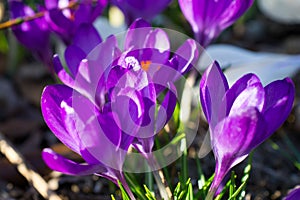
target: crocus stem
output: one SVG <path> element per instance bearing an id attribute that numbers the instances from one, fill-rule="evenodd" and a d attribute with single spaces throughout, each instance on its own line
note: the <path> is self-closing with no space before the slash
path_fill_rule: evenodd
<path id="1" fill-rule="evenodd" d="M 223 178 L 222 178 L 218 180 L 214 179 L 216 180 L 213 181 L 211 186 L 209 190 L 205 200 L 212 200 L 219 186 L 220 185 Z M 216 176 L 215 177 L 216 179 Z"/>
<path id="2" fill-rule="evenodd" d="M 209 190 L 207 195 L 205 199 L 206 200 L 213 200 L 215 194 L 217 190 L 217 188 L 212 188 L 214 189 L 210 188 L 210 190 Z"/>
<path id="3" fill-rule="evenodd" d="M 164 179 L 161 171 L 157 170 L 155 169 L 158 169 L 156 160 L 155 159 L 151 153 L 147 158 L 148 164 L 149 162 L 150 167 L 153 171 L 152 172 L 158 188 L 161 196 L 164 200 L 171 199 L 172 195 L 172 194 L 169 187 L 165 185 L 163 181 Z M 160 173 L 161 172 L 161 175 Z"/>
<path id="4" fill-rule="evenodd" d="M 123 188 L 125 189 L 131 200 L 136 200 L 136 199 L 133 194 L 129 186 L 128 185 L 126 180 L 124 176 L 123 175 L 122 173 L 119 179 L 119 180 L 122 184 Z"/>
<path id="5" fill-rule="evenodd" d="M 205 200 L 212 200 L 214 198 L 215 194 L 219 187 L 221 183 L 230 168 L 231 167 L 224 167 L 228 170 L 222 170 L 221 166 L 227 166 L 225 165 L 229 163 L 224 163 L 224 165 L 220 165 L 217 163 L 215 168 L 215 172 L 214 179 L 211 185 L 206 198 Z"/>
<path id="6" fill-rule="evenodd" d="M 153 177 L 151 172 L 147 172 L 146 175 L 145 180 L 147 181 L 145 181 L 147 186 L 150 191 L 153 191 Z"/>
<path id="7" fill-rule="evenodd" d="M 210 44 L 211 40 L 211 39 L 206 36 L 205 37 L 205 33 L 200 31 L 199 33 L 198 31 L 194 33 L 194 37 L 196 41 L 201 44 L 203 48 L 205 48 Z"/>

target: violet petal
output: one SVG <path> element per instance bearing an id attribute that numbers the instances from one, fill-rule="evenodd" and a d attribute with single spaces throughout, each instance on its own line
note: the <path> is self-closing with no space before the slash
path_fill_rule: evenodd
<path id="1" fill-rule="evenodd" d="M 236 86 L 229 89 L 229 90 L 233 88 L 233 89 L 232 93 L 229 93 L 228 98 L 234 98 L 234 102 L 233 102 L 231 107 L 230 110 L 229 115 L 235 115 L 235 113 L 239 113 L 246 109 L 250 107 L 255 107 L 260 111 L 261 111 L 264 105 L 265 97 L 265 92 L 263 87 L 260 81 L 254 76 L 253 75 L 251 80 L 248 79 L 247 75 L 240 79 L 241 81 L 236 82 Z M 242 81 L 243 82 L 247 80 L 247 84 L 243 91 L 237 91 L 238 89 L 238 84 L 243 87 Z M 229 109 L 230 108 L 223 108 L 225 109 Z M 239 93 L 234 93 L 236 92 L 241 92 Z M 227 104 L 224 105 L 226 105 L 231 106 Z M 236 95 L 238 96 L 233 96 Z"/>
<path id="2" fill-rule="evenodd" d="M 229 87 L 226 79 L 218 63 L 216 61 L 211 65 L 209 66 L 202 76 L 200 83 L 200 97 L 202 108 L 207 120 L 213 128 L 217 123 L 220 119 L 222 119 L 226 116 L 226 112 L 225 108 L 223 109 L 221 108 L 225 106 L 223 106 L 221 101 L 222 99 Z"/>
<path id="3" fill-rule="evenodd" d="M 95 165 L 85 164 L 80 164 L 70 160 L 56 153 L 52 150 L 48 148 L 47 148 L 43 150 L 42 155 L 43 159 L 48 166 L 53 170 L 61 172 L 65 174 L 73 175 L 77 176 L 90 175 L 95 173 L 99 173 L 101 174 L 106 172 L 107 171 L 103 165 L 99 164 Z"/>
<path id="4" fill-rule="evenodd" d="M 102 40 L 99 34 L 95 28 L 90 24 L 81 24 L 79 28 L 77 30 L 74 36 L 73 43 L 75 45 L 82 49 L 85 53 L 87 56 L 89 52 L 90 53 L 93 48 L 102 42 Z"/>
<path id="5" fill-rule="evenodd" d="M 228 115 L 235 100 L 246 88 L 251 87 L 255 87 L 255 85 L 259 85 L 260 89 L 262 87 L 259 78 L 254 74 L 246 74 L 233 84 L 231 87 L 226 93 L 223 99 L 223 103 L 226 104 L 226 115 Z M 259 105 L 260 111 L 262 108 L 262 103 L 264 103 L 260 101 L 260 107 Z M 254 105 L 254 106 L 258 107 L 255 105 Z"/>
<path id="6" fill-rule="evenodd" d="M 272 134 L 274 131 L 280 127 L 289 115 L 291 111 L 293 105 L 295 94 L 295 87 L 291 79 L 289 78 L 285 78 L 287 79 L 275 81 L 271 83 L 265 87 L 266 98 L 264 107 L 262 112 L 267 124 L 268 124 L 268 134 Z"/>
<path id="7" fill-rule="evenodd" d="M 75 123 L 76 119 L 76 114 L 72 106 L 72 89 L 66 86 L 62 85 L 50 85 L 52 86 L 47 86 L 44 90 L 42 94 L 41 101 L 41 107 L 43 116 L 45 121 L 50 129 L 56 136 L 56 137 L 68 147 L 80 155 L 80 142 L 77 131 Z"/>
<path id="8" fill-rule="evenodd" d="M 86 53 L 80 48 L 79 47 L 74 45 L 71 45 L 67 47 L 64 53 L 66 63 L 74 79 L 76 78 L 79 66 L 82 60 L 86 57 Z"/>

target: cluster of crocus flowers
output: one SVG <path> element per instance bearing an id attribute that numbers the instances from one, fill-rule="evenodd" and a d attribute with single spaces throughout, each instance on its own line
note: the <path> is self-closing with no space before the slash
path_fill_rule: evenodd
<path id="1" fill-rule="evenodd" d="M 42 95 L 41 107 L 45 121 L 54 134 L 69 148 L 83 157 L 87 164 L 79 164 L 62 157 L 49 149 L 43 150 L 43 158 L 50 168 L 64 173 L 76 175 L 89 174 L 96 174 L 108 178 L 116 183 L 118 179 L 124 185 L 130 196 L 134 198 L 127 185 L 122 172 L 122 168 L 127 151 L 130 146 L 135 147 L 146 159 L 150 159 L 155 135 L 168 121 L 172 115 L 177 101 L 174 83 L 181 75 L 187 72 L 197 59 L 198 52 L 195 41 L 188 40 L 180 46 L 171 58 L 170 46 L 167 34 L 161 29 L 153 29 L 146 21 L 139 19 L 132 24 L 126 34 L 123 51 L 119 48 L 115 36 L 110 36 L 104 42 L 91 24 L 82 24 L 75 34 L 73 43 L 65 49 L 65 60 L 68 67 L 68 71 L 63 67 L 58 56 L 54 56 L 54 70 L 65 85 L 57 85 L 47 86 Z M 157 105 L 157 99 L 163 92 L 163 100 Z M 165 41 L 163 46 L 160 41 Z"/>
<path id="2" fill-rule="evenodd" d="M 176 91 L 166 94 L 165 99 L 161 104 L 166 112 L 166 116 L 160 119 L 161 115 L 159 114 L 157 120 L 154 116 L 156 111 L 151 108 L 156 105 L 156 100 L 160 93 L 167 87 L 172 91 L 172 85 L 181 75 L 185 73 L 196 63 L 199 52 L 195 41 L 191 40 L 187 40 L 182 46 L 178 48 L 173 57 L 169 59 L 170 53 L 170 46 L 167 34 L 161 29 L 152 29 L 149 23 L 141 19 L 137 19 L 130 27 L 126 35 L 123 53 L 117 46 L 114 35 L 108 38 L 106 42 L 102 42 L 101 38 L 93 26 L 86 24 L 80 27 L 75 35 L 75 39 L 73 44 L 67 47 L 65 54 L 65 59 L 71 73 L 69 73 L 64 69 L 58 56 L 54 56 L 54 68 L 59 78 L 67 85 L 71 87 L 83 87 L 78 73 L 85 63 L 83 61 L 89 53 L 98 52 L 94 49 L 98 44 L 100 48 L 106 48 L 106 53 L 102 52 L 98 54 L 104 57 L 104 61 L 98 61 L 104 66 L 114 65 L 121 66 L 120 72 L 115 71 L 118 68 L 108 69 L 112 73 L 104 72 L 103 69 L 97 70 L 100 66 L 95 66 L 95 73 L 94 75 L 97 79 L 90 81 L 95 84 L 86 85 L 84 89 L 80 88 L 88 97 L 93 98 L 92 91 L 96 91 L 97 88 L 100 89 L 97 83 L 101 73 L 107 74 L 108 88 L 117 83 L 122 77 L 127 68 L 131 71 L 140 72 L 140 78 L 145 76 L 147 80 L 151 80 L 152 84 L 148 88 L 152 91 L 141 91 L 146 95 L 143 100 L 146 104 L 147 113 L 151 112 L 150 116 L 144 118 L 142 125 L 144 128 L 140 131 L 143 136 L 136 140 L 135 147 L 146 156 L 147 152 L 151 152 L 153 145 L 153 137 L 164 125 L 172 115 L 172 111 L 176 103 Z M 105 95 L 98 95 L 96 101 L 102 105 L 105 100 Z M 161 41 L 164 41 L 163 46 Z M 86 43 L 87 40 L 91 42 Z"/>
<path id="3" fill-rule="evenodd" d="M 254 1 L 255 0 L 179 0 L 179 4 L 182 11 L 185 17 L 192 27 L 194 34 L 195 39 L 203 46 L 205 47 L 215 38 L 226 28 L 233 24 L 236 20 L 244 14 L 248 8 L 250 8 Z"/>
<path id="4" fill-rule="evenodd" d="M 53 54 L 50 46 L 50 37 L 51 33 L 54 33 L 67 45 L 71 44 L 74 38 L 74 34 L 81 25 L 87 23 L 92 24 L 95 19 L 100 15 L 107 4 L 107 0 L 99 0 L 95 1 L 91 0 L 78 1 L 60 0 L 46 0 L 44 5 L 37 5 L 37 10 L 36 11 L 22 1 L 14 0 L 9 0 L 9 6 L 12 19 L 20 19 L 20 24 L 12 26 L 12 29 L 14 34 L 20 43 L 30 50 L 47 66 L 52 70 L 52 63 L 51 59 Z"/>
<path id="5" fill-rule="evenodd" d="M 117 38 L 112 36 L 103 41 L 92 23 L 101 13 L 108 0 L 85 0 L 76 2 L 68 0 L 45 0 L 45 7 L 38 10 L 44 13 L 36 18 L 13 27 L 14 34 L 23 44 L 36 53 L 45 62 L 49 63 L 49 39 L 51 31 L 56 33 L 67 46 L 64 57 L 68 69 L 65 68 L 56 54 L 53 60 L 54 70 L 64 85 L 60 84 L 48 86 L 44 89 L 41 100 L 42 113 L 46 123 L 59 140 L 83 158 L 84 163 L 76 163 L 59 155 L 50 149 L 44 149 L 43 158 L 50 168 L 67 174 L 76 175 L 96 174 L 107 178 L 117 184 L 119 180 L 132 199 L 134 198 L 121 171 L 129 148 L 133 147 L 151 163 L 153 159 L 151 154 L 154 144 L 154 137 L 166 124 L 173 114 L 177 99 L 177 95 L 174 83 L 196 63 L 200 52 L 195 41 L 188 40 L 178 48 L 176 52 L 171 52 L 168 35 L 161 28 L 153 29 L 148 22 L 140 19 L 133 21 L 139 17 L 149 20 L 168 6 L 170 0 L 156 2 L 145 0 L 137 1 L 115 0 L 111 1 L 124 12 L 128 24 L 134 21 L 127 32 L 123 49 L 119 48 Z M 242 77 L 230 88 L 226 79 L 216 61 L 203 74 L 200 85 L 200 99 L 204 113 L 210 126 L 212 148 L 216 159 L 215 175 L 207 198 L 211 200 L 228 171 L 247 157 L 249 153 L 280 127 L 291 111 L 294 98 L 294 85 L 289 78 L 273 82 L 263 87 L 257 75 L 249 74 Z M 240 17 L 252 4 L 254 0 L 207 0 L 178 0 L 183 13 L 192 26 L 196 40 L 205 47 L 224 30 Z M 36 14 L 31 8 L 16 0 L 9 0 L 12 18 L 31 16 Z M 163 96 L 159 105 L 157 98 Z"/>
<path id="6" fill-rule="evenodd" d="M 154 2 L 150 0 L 138 0 L 140 1 L 132 0 L 112 0 L 112 3 L 121 9 L 125 16 L 126 21 L 129 26 L 134 20 L 138 18 L 142 18 L 148 21 L 151 21 L 155 16 L 161 12 L 170 4 L 171 0 L 162 0 Z"/>
<path id="7" fill-rule="evenodd" d="M 264 87 L 257 76 L 253 74 L 246 74 L 238 80 L 229 88 L 227 81 L 217 62 L 214 62 L 205 72 L 202 77 L 200 84 L 200 98 L 203 110 L 210 127 L 211 145 L 216 159 L 215 176 L 210 189 L 207 199 L 212 199 L 221 182 L 230 169 L 246 158 L 251 151 L 264 141 L 280 127 L 286 119 L 291 111 L 294 99 L 294 85 L 290 78 L 275 81 Z"/>

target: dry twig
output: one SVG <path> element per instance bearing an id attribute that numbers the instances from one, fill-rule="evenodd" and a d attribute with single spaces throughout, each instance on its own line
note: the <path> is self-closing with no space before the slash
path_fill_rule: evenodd
<path id="1" fill-rule="evenodd" d="M 42 12 L 38 12 L 31 16 L 26 16 L 13 19 L 10 20 L 2 23 L 0 23 L 0 30 L 3 29 L 9 28 L 13 26 L 18 25 L 24 22 L 35 20 L 35 19 L 43 17 L 46 13 L 46 11 L 40 11 Z M 74 2 L 70 2 L 69 5 L 63 8 L 60 8 L 60 10 L 68 9 L 72 9 L 76 7 L 79 3 L 80 2 L 75 1 Z"/>
<path id="2" fill-rule="evenodd" d="M 16 165 L 17 169 L 36 190 L 37 191 L 46 199 L 53 200 L 61 200 L 61 199 L 54 191 L 50 190 L 48 185 L 46 181 L 36 172 L 35 172 L 25 160 L 23 157 L 4 136 L 0 133 L 0 151 L 12 164 Z"/>

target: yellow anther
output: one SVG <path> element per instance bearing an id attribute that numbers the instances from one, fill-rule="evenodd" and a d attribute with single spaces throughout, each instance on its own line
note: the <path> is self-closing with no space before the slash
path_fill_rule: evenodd
<path id="1" fill-rule="evenodd" d="M 150 67 L 151 61 L 147 60 L 148 61 L 141 61 L 140 65 L 141 63 L 141 67 L 144 71 L 148 71 L 149 67 Z"/>

